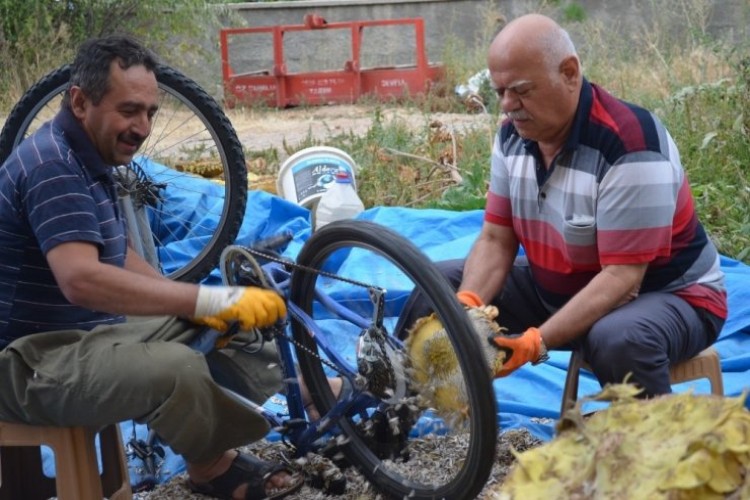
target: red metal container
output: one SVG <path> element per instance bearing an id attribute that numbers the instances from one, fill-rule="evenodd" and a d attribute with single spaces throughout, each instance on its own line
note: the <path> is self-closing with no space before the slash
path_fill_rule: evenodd
<path id="1" fill-rule="evenodd" d="M 422 18 L 341 22 L 329 23 L 317 14 L 307 14 L 302 24 L 244 28 L 225 28 L 220 30 L 220 38 L 225 102 L 228 107 L 233 107 L 237 104 L 263 103 L 280 108 L 305 104 L 353 103 L 366 94 L 382 99 L 402 97 L 426 92 L 434 82 L 444 79 L 444 67 L 440 64 L 430 64 L 427 59 L 424 38 L 424 23 Z M 323 31 L 341 38 L 342 32 L 349 35 L 351 46 L 350 58 L 338 66 L 342 69 L 298 72 L 288 72 L 285 60 L 284 37 L 288 32 Z M 363 33 L 366 29 L 387 26 L 413 27 L 415 52 L 413 63 L 363 68 L 361 64 Z M 230 38 L 250 35 L 271 37 L 273 44 L 273 68 L 236 72 L 230 59 Z M 336 37 L 332 36 L 331 43 L 336 43 Z"/>

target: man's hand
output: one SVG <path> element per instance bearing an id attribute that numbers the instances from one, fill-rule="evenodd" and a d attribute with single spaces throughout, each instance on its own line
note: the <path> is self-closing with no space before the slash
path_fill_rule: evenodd
<path id="1" fill-rule="evenodd" d="M 226 332 L 229 323 L 237 321 L 241 330 L 245 331 L 274 324 L 278 319 L 284 317 L 287 313 L 285 301 L 276 291 L 254 287 L 200 286 L 193 321 L 197 323 L 206 325 L 221 332 Z"/>
<path id="2" fill-rule="evenodd" d="M 543 343 L 540 331 L 536 328 L 529 328 L 525 332 L 517 334 L 507 334 L 501 333 L 493 334 L 487 337 L 490 344 L 491 345 L 504 353 L 505 358 L 500 369 L 495 371 L 495 377 L 503 377 L 508 375 L 528 362 L 538 363 L 546 360 L 546 347 L 543 347 Z"/>

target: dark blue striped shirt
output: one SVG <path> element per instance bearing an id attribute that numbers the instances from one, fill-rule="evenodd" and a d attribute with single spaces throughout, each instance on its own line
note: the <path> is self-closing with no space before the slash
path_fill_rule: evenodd
<path id="1" fill-rule="evenodd" d="M 0 349 L 16 338 L 33 333 L 66 329 L 90 329 L 97 325 L 123 322 L 124 317 L 82 308 L 67 301 L 56 282 L 45 257 L 46 253 L 59 244 L 72 241 L 93 243 L 99 248 L 99 261 L 120 267 L 124 266 L 126 247 L 125 224 L 117 205 L 117 195 L 111 167 L 105 164 L 76 118 L 68 110 L 61 110 L 57 116 L 20 144 L 0 168 Z"/>

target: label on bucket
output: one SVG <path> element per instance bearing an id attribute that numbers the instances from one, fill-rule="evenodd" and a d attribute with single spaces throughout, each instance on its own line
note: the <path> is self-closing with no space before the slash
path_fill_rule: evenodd
<path id="1" fill-rule="evenodd" d="M 352 175 L 351 165 L 342 159 L 331 157 L 314 157 L 301 161 L 292 167 L 292 174 L 297 195 L 298 201 L 306 200 L 310 197 L 325 191 L 335 182 L 335 175 L 337 171 L 342 170 L 347 171 L 351 177 Z"/>

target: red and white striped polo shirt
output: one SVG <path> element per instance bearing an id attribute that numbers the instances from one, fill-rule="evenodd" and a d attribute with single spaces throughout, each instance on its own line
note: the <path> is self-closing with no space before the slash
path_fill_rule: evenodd
<path id="1" fill-rule="evenodd" d="M 511 122 L 505 122 L 496 136 L 492 154 L 491 178 L 485 214 L 486 222 L 513 227 L 526 253 L 541 297 L 553 307 L 559 307 L 582 288 L 606 265 L 649 263 L 640 292 L 659 291 L 672 292 L 722 318 L 727 316 L 726 293 L 718 253 L 697 218 L 690 189 L 675 143 L 666 129 L 654 115 L 646 110 L 615 98 L 597 86 L 584 81 L 574 125 L 566 144 L 547 170 L 543 167 L 537 143 L 520 137 Z"/>

